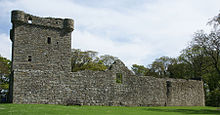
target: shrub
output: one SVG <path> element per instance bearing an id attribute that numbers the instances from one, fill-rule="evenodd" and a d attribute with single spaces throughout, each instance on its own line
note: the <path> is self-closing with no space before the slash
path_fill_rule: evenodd
<path id="1" fill-rule="evenodd" d="M 215 89 L 214 91 L 209 92 L 208 97 L 207 95 L 206 105 L 211 106 L 220 107 L 220 90 L 219 89 Z"/>

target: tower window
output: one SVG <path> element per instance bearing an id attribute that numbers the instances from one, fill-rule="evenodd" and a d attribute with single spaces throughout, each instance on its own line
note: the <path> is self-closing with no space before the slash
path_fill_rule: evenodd
<path id="1" fill-rule="evenodd" d="M 28 23 L 31 24 L 32 24 L 32 18 L 30 16 L 28 19 Z"/>
<path id="2" fill-rule="evenodd" d="M 122 73 L 116 73 L 116 83 L 122 83 Z"/>
<path id="3" fill-rule="evenodd" d="M 50 44 L 51 44 L 51 38 L 49 36 L 47 39 L 47 43 Z"/>
<path id="4" fill-rule="evenodd" d="M 32 61 L 32 57 L 30 56 L 28 56 L 28 61 L 31 62 Z"/>

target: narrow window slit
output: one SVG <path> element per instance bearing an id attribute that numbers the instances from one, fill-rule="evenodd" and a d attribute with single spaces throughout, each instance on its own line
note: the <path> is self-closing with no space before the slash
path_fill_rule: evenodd
<path id="1" fill-rule="evenodd" d="M 49 36 L 47 39 L 47 43 L 50 44 L 51 44 L 51 38 Z"/>
<path id="2" fill-rule="evenodd" d="M 31 62 L 32 61 L 32 57 L 30 56 L 28 56 L 28 61 Z"/>

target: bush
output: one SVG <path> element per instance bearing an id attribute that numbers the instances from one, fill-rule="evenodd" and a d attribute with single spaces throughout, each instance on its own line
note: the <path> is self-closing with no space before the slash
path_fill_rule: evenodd
<path id="1" fill-rule="evenodd" d="M 207 106 L 211 106 L 220 107 L 220 90 L 218 89 L 215 90 L 210 92 L 209 93 L 206 100 L 206 104 Z"/>

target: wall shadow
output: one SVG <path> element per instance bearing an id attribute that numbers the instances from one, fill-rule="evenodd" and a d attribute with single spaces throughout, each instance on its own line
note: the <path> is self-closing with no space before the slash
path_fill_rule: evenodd
<path id="1" fill-rule="evenodd" d="M 163 109 L 149 108 L 145 108 L 143 109 L 147 111 L 151 111 L 166 112 L 177 112 L 185 114 L 220 114 L 220 110 L 216 110 L 202 109 L 197 110 L 191 109 Z"/>

